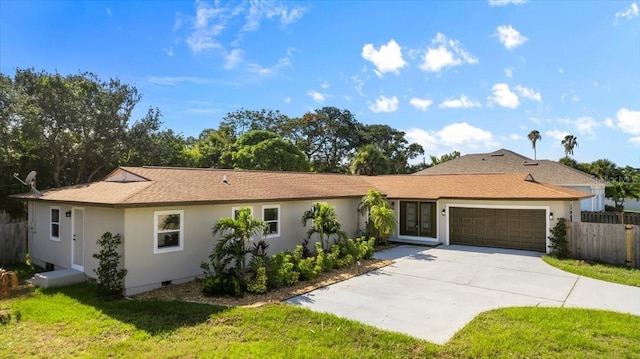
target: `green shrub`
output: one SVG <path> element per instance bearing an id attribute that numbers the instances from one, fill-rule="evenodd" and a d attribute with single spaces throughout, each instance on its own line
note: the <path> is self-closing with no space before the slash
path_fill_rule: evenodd
<path id="1" fill-rule="evenodd" d="M 361 237 L 356 239 L 356 245 L 358 249 L 357 260 L 366 259 L 372 259 L 374 255 L 374 249 L 376 241 L 374 237 L 367 239 L 365 237 Z"/>
<path id="2" fill-rule="evenodd" d="M 209 296 L 230 295 L 237 298 L 243 297 L 244 291 L 244 285 L 236 276 L 228 273 L 224 273 L 215 276 L 206 278 L 203 284 L 203 293 Z"/>
<path id="3" fill-rule="evenodd" d="M 267 281 L 268 281 L 266 273 L 266 266 L 261 266 L 256 269 L 254 274 L 247 280 L 247 291 L 253 293 L 262 294 L 268 292 Z"/>
<path id="4" fill-rule="evenodd" d="M 281 252 L 276 255 L 273 255 L 271 259 L 267 264 L 267 268 L 266 272 L 267 276 L 267 284 L 269 289 L 274 289 L 282 287 L 286 285 L 290 286 L 297 283 L 300 274 L 295 269 L 294 263 L 292 261 L 292 253 L 288 252 Z"/>
<path id="5" fill-rule="evenodd" d="M 320 272 L 316 270 L 316 259 L 313 257 L 309 257 L 307 258 L 303 258 L 298 264 L 297 268 L 300 274 L 300 280 L 309 280 L 317 277 Z"/>
<path id="6" fill-rule="evenodd" d="M 562 259 L 563 258 L 568 258 L 569 254 L 569 250 L 567 238 L 567 223 L 565 218 L 558 218 L 557 223 L 550 231 L 551 235 L 549 239 L 551 243 L 550 247 L 552 255 Z"/>
<path id="7" fill-rule="evenodd" d="M 100 261 L 97 268 L 93 270 L 98 275 L 98 294 L 102 296 L 113 297 L 117 297 L 122 295 L 124 286 L 123 281 L 127 273 L 126 269 L 120 267 L 120 255 L 117 251 L 118 246 L 122 243 L 120 234 L 113 235 L 109 232 L 105 232 L 97 242 L 101 249 L 98 253 L 94 253 L 92 256 Z"/>

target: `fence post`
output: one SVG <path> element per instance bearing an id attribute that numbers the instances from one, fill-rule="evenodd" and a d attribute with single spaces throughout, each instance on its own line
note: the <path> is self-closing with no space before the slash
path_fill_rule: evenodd
<path id="1" fill-rule="evenodd" d="M 634 266 L 635 260 L 634 251 L 634 247 L 633 243 L 634 239 L 633 226 L 627 225 L 625 225 L 626 247 L 626 265 L 629 266 Z"/>

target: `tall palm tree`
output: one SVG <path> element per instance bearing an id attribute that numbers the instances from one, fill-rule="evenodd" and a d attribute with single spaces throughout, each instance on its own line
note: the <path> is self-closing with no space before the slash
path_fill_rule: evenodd
<path id="1" fill-rule="evenodd" d="M 302 223 L 304 227 L 310 219 L 312 222 L 312 226 L 307 233 L 308 239 L 314 234 L 319 235 L 323 249 L 328 251 L 329 247 L 329 240 L 332 235 L 336 235 L 338 238 L 342 238 L 346 237 L 346 233 L 341 230 L 341 226 L 337 218 L 337 215 L 334 207 L 326 203 L 315 202 L 310 209 L 304 212 L 302 218 Z"/>
<path id="2" fill-rule="evenodd" d="M 365 210 L 368 210 L 368 214 L 369 220 L 367 229 L 370 233 L 374 233 L 377 239 L 378 243 L 385 245 L 388 235 L 392 233 L 396 223 L 395 213 L 393 209 L 390 209 L 387 201 L 380 191 L 369 189 L 367 195 L 363 196 L 360 202 L 359 209 L 363 214 Z"/>
<path id="3" fill-rule="evenodd" d="M 528 139 L 531 141 L 533 150 L 534 150 L 534 160 L 537 160 L 536 146 L 536 142 L 542 139 L 542 137 L 538 130 L 532 130 L 528 135 Z"/>
<path id="4" fill-rule="evenodd" d="M 590 173 L 597 177 L 599 179 L 607 179 L 613 177 L 615 172 L 617 168 L 616 164 L 611 161 L 607 159 L 599 159 L 592 162 L 590 166 Z"/>
<path id="5" fill-rule="evenodd" d="M 265 222 L 255 219 L 252 215 L 250 208 L 245 207 L 236 212 L 235 218 L 228 217 L 219 219 L 211 231 L 215 237 L 219 232 L 222 236 L 222 239 L 218 241 L 210 256 L 211 261 L 214 265 L 214 269 L 218 274 L 227 269 L 228 265 L 232 263 L 238 278 L 244 278 L 245 268 L 245 257 L 252 250 L 247 247 L 247 243 L 253 238 L 262 235 L 268 227 Z"/>
<path id="6" fill-rule="evenodd" d="M 561 141 L 561 145 L 564 146 L 565 156 L 566 157 L 570 156 L 569 155 L 569 154 L 573 155 L 573 151 L 575 147 L 578 147 L 577 137 L 576 137 L 572 135 L 566 135 L 564 139 Z"/>

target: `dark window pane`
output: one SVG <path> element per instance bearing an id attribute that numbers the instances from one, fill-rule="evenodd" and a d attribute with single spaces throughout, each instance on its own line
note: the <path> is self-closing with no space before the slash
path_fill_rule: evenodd
<path id="1" fill-rule="evenodd" d="M 51 236 L 57 238 L 59 238 L 59 224 L 52 223 L 51 226 Z"/>
<path id="2" fill-rule="evenodd" d="M 269 222 L 268 225 L 268 233 L 266 234 L 277 234 L 278 232 L 278 226 L 277 222 Z"/>
<path id="3" fill-rule="evenodd" d="M 158 233 L 158 248 L 179 246 L 180 244 L 180 232 L 170 232 L 166 233 Z"/>
<path id="4" fill-rule="evenodd" d="M 51 222 L 59 223 L 59 216 L 60 210 L 58 209 L 51 209 Z"/>
<path id="5" fill-rule="evenodd" d="M 158 215 L 158 230 L 179 230 L 180 228 L 180 215 L 178 214 L 171 214 L 169 215 Z"/>
<path id="6" fill-rule="evenodd" d="M 265 221 L 269 221 L 278 220 L 278 208 L 268 208 L 264 209 L 264 216 L 263 220 Z"/>

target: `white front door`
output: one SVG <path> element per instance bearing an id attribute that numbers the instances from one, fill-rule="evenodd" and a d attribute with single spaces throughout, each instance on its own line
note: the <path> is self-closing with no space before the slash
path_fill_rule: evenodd
<path id="1" fill-rule="evenodd" d="M 72 217 L 72 263 L 71 268 L 84 272 L 84 208 L 73 208 Z"/>

